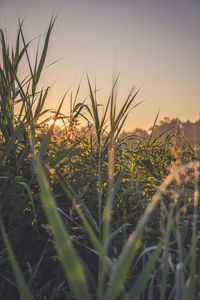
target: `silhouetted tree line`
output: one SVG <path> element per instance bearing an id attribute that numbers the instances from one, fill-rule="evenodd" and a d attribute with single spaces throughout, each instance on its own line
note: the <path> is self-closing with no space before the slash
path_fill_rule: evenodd
<path id="1" fill-rule="evenodd" d="M 183 139 L 192 145 L 200 147 L 200 120 L 193 122 L 190 121 L 182 122 L 177 118 L 170 119 L 169 117 L 166 117 L 162 120 L 158 122 L 153 129 L 153 138 L 154 138 L 166 132 L 160 139 L 161 139 L 161 141 L 165 140 L 167 134 L 174 135 L 175 135 L 177 127 L 177 124 L 180 124 L 182 133 Z M 146 140 L 149 138 L 152 131 L 152 127 L 147 131 L 140 128 L 137 128 L 130 132 L 126 132 L 124 131 L 121 135 L 121 137 L 130 137 L 130 141 L 132 138 L 133 144 L 137 143 L 138 140 Z"/>

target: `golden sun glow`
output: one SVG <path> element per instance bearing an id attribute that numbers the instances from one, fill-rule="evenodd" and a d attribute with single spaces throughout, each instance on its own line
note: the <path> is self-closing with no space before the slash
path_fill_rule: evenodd
<path id="1" fill-rule="evenodd" d="M 58 119 L 56 121 L 53 119 L 51 119 L 51 120 L 47 122 L 48 126 L 52 126 L 50 125 L 55 124 L 55 126 L 57 126 L 61 127 L 63 123 L 62 124 L 62 120 Z"/>

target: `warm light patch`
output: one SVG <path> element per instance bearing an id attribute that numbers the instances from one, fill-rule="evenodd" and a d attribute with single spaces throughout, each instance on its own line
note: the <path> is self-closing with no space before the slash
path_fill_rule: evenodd
<path id="1" fill-rule="evenodd" d="M 55 121 L 56 120 L 52 119 L 46 123 L 50 126 L 51 126 L 54 122 L 55 126 L 60 126 L 61 127 L 63 123 L 62 124 L 62 120 L 59 119 Z"/>

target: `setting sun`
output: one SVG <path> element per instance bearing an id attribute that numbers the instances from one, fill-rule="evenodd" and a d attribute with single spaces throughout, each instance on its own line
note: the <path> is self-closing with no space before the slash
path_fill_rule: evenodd
<path id="1" fill-rule="evenodd" d="M 51 120 L 47 122 L 48 126 L 51 126 L 54 122 L 55 126 L 57 126 L 61 127 L 63 123 L 62 124 L 62 120 L 58 119 L 56 121 L 53 119 L 51 119 Z"/>

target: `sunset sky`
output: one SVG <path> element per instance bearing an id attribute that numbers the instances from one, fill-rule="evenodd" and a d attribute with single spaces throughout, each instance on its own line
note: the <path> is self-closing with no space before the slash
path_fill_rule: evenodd
<path id="1" fill-rule="evenodd" d="M 151 126 L 158 111 L 160 111 L 160 120 L 166 116 L 179 118 L 184 121 L 188 120 L 195 121 L 199 118 L 200 110 L 200 0 L 36 0 L 32 1 L 26 0 L 0 0 L 0 28 L 6 30 L 9 43 L 14 42 L 17 30 L 18 18 L 25 19 L 23 27 L 25 35 L 27 41 L 42 34 L 41 39 L 41 45 L 51 17 L 53 13 L 58 15 L 52 34 L 47 60 L 47 64 L 61 58 L 56 64 L 45 70 L 42 79 L 43 86 L 54 83 L 48 102 L 49 107 L 56 108 L 64 93 L 68 89 L 75 90 L 83 74 L 88 73 L 92 83 L 96 80 L 99 91 L 98 98 L 100 103 L 104 104 L 109 95 L 114 77 L 120 72 L 118 105 L 121 106 L 132 86 L 142 88 L 136 100 L 145 102 L 131 112 L 125 128 L 129 130 L 139 127 L 147 129 Z M 88 94 L 85 75 L 80 94 L 80 100 Z M 69 98 L 67 98 L 62 112 L 67 112 L 67 105 Z M 33 54 L 34 43 L 31 49 Z"/>

